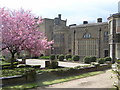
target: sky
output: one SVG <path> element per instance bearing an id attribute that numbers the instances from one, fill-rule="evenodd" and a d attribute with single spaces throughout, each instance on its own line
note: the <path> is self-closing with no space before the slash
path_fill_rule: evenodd
<path id="1" fill-rule="evenodd" d="M 37 16 L 41 16 L 43 18 L 49 18 L 53 19 L 59 15 L 57 14 L 62 14 L 62 19 L 65 20 L 67 19 L 67 25 L 73 24 L 77 24 L 78 25 L 83 23 L 83 21 L 88 21 L 88 23 L 95 23 L 97 22 L 97 18 L 103 18 L 103 22 L 107 22 L 107 19 L 110 15 L 118 12 L 118 1 L 120 1 L 120 0 L 0 0 L 0 7 L 8 7 L 6 8 L 13 9 L 17 10 L 21 8 L 22 8 L 26 10 L 30 10 Z"/>

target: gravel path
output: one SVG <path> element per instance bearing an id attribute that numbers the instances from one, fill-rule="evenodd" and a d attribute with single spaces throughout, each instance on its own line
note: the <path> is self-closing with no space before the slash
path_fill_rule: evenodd
<path id="1" fill-rule="evenodd" d="M 62 83 L 51 85 L 47 87 L 44 88 L 112 88 L 113 86 L 113 82 L 117 80 L 115 78 L 111 78 L 111 76 L 115 76 L 116 75 L 112 74 L 111 70 L 107 70 L 105 73 L 93 76 L 80 79 L 70 81 Z"/>

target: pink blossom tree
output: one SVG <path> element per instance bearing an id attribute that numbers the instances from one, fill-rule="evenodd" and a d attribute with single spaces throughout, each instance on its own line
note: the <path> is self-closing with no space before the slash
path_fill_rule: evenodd
<path id="1" fill-rule="evenodd" d="M 48 41 L 43 32 L 40 31 L 39 25 L 42 21 L 41 17 L 36 19 L 35 15 L 34 15 L 29 11 L 24 11 L 23 9 L 14 11 L 8 9 L 2 8 L 0 8 L 0 16 L 2 24 L 1 26 L 2 34 L 2 39 L 1 37 L 2 43 L 2 50 L 0 51 L 6 50 L 10 52 L 11 56 L 11 65 L 13 68 L 13 64 L 15 57 L 16 54 L 21 52 L 22 51 L 26 51 L 32 54 L 36 55 L 40 55 L 42 51 L 43 51 L 50 48 L 53 43 L 53 41 Z"/>

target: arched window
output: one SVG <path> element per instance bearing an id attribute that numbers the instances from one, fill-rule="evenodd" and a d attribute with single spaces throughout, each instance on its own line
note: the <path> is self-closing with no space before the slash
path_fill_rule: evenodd
<path id="1" fill-rule="evenodd" d="M 83 38 L 91 38 L 91 34 L 87 33 L 86 32 L 83 36 Z"/>

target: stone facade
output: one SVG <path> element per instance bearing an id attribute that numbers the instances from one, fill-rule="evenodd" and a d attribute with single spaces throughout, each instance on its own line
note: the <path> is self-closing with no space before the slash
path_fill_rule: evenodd
<path id="1" fill-rule="evenodd" d="M 66 20 L 61 20 L 61 14 L 59 14 L 58 17 L 57 17 L 53 19 L 44 18 L 42 23 L 40 25 L 40 30 L 45 33 L 45 34 L 48 39 L 48 41 L 54 40 L 55 43 L 54 43 L 53 47 L 54 49 L 51 48 L 50 50 L 46 50 L 44 53 L 44 55 L 46 55 L 55 54 L 56 50 L 59 50 L 59 48 L 63 48 L 61 47 L 65 46 L 63 42 L 65 41 L 61 40 L 61 38 L 64 39 L 64 35 L 62 33 L 62 29 L 63 31 L 66 27 Z M 60 33 L 58 32 L 60 29 Z M 61 54 L 63 53 L 59 53 Z M 58 45 L 60 46 L 57 46 Z M 60 52 L 62 51 L 59 51 Z"/>
<path id="2" fill-rule="evenodd" d="M 117 59 L 119 59 L 120 57 L 120 13 L 117 13 L 112 15 L 108 18 L 109 22 L 109 26 L 110 32 L 109 37 L 110 51 L 110 56 L 114 61 L 113 62 Z"/>
<path id="3" fill-rule="evenodd" d="M 70 31 L 72 32 L 72 42 L 71 40 L 72 54 L 75 55 L 79 55 L 81 57 L 89 56 L 104 57 L 108 56 L 109 55 L 108 51 L 109 52 L 108 35 L 109 32 L 108 27 L 108 23 L 106 22 L 97 22 L 99 23 L 84 24 L 76 26 L 74 26 L 70 27 Z"/>
<path id="4" fill-rule="evenodd" d="M 62 54 L 67 55 L 65 54 L 79 55 L 81 58 L 87 56 L 105 57 L 109 55 L 109 51 L 108 36 L 109 31 L 108 28 L 108 23 L 106 22 L 102 22 L 102 19 L 100 18 L 97 19 L 97 23 L 89 23 L 86 21 L 84 21 L 84 23 L 80 25 L 73 24 L 73 25 L 66 26 L 66 20 L 61 20 L 61 15 L 59 14 L 57 18 L 53 19 L 46 19 L 45 17 L 43 24 L 40 25 L 40 29 L 44 30 L 45 33 L 48 38 L 48 40 L 54 40 L 53 49 L 54 47 L 53 51 L 52 48 L 47 55 L 54 54 Z"/>

